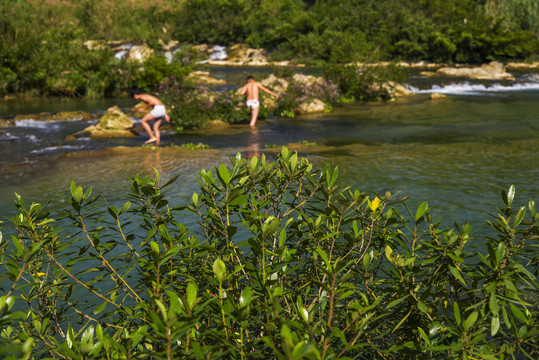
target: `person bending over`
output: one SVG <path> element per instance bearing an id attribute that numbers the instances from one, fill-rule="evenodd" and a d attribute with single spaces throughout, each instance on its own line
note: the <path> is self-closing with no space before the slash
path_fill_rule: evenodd
<path id="1" fill-rule="evenodd" d="M 145 142 L 147 144 L 155 142 L 158 146 L 160 143 L 160 134 L 159 129 L 161 122 L 163 118 L 168 122 L 170 122 L 170 117 L 167 113 L 164 105 L 157 97 L 144 93 L 139 89 L 132 90 L 132 95 L 134 99 L 143 101 L 146 105 L 143 108 L 139 109 L 139 112 L 143 112 L 150 107 L 154 107 L 153 108 L 150 113 L 146 114 L 141 120 L 141 124 L 149 135 L 150 138 Z M 149 124 L 151 120 L 155 120 L 153 127 L 153 131 Z"/>
<path id="2" fill-rule="evenodd" d="M 260 104 L 259 99 L 259 89 L 277 98 L 278 98 L 278 95 L 266 88 L 257 81 L 255 80 L 253 76 L 249 75 L 247 78 L 247 82 L 245 86 L 240 89 L 240 94 L 244 96 L 247 92 L 247 100 L 246 105 L 251 111 L 251 117 L 250 126 L 254 127 L 256 123 L 259 111 Z"/>

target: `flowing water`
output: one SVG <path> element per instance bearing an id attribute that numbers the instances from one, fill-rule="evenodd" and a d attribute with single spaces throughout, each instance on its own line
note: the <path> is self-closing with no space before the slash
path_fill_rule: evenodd
<path id="1" fill-rule="evenodd" d="M 144 136 L 134 139 L 95 140 L 81 139 L 66 143 L 65 137 L 95 122 L 74 121 L 60 122 L 39 122 L 29 116 L 12 127 L 0 128 L 0 221 L 15 214 L 14 192 L 21 194 L 27 203 L 52 200 L 48 206 L 53 210 L 65 205 L 59 194 L 68 195 L 71 180 L 83 186 L 91 186 L 107 203 L 124 204 L 129 186 L 128 174 L 153 174 L 153 168 L 159 169 L 164 180 L 179 174 L 179 180 L 172 186 L 170 196 L 176 202 L 181 202 L 197 190 L 197 171 L 229 162 L 229 158 L 240 152 L 245 156 L 273 152 L 269 147 L 302 142 L 316 142 L 318 146 L 299 146 L 299 154 L 306 157 L 318 167 L 328 164 L 339 167 L 340 183 L 370 194 L 389 192 L 411 197 L 408 203 L 413 207 L 426 200 L 436 216 L 443 216 L 445 224 L 471 222 L 479 235 L 487 219 L 502 205 L 500 191 L 514 184 L 516 188 L 515 204 L 525 204 L 531 198 L 539 201 L 539 81 L 536 75 L 518 74 L 518 82 L 468 82 L 462 79 L 428 79 L 413 75 L 409 81 L 411 89 L 419 95 L 384 104 L 348 105 L 338 107 L 330 114 L 303 116 L 291 119 L 273 117 L 258 123 L 256 131 L 242 125 L 223 130 L 184 134 L 164 134 L 161 150 L 140 149 Z M 42 99 L 38 101 L 0 101 L 0 117 L 10 117 L 16 114 L 81 110 L 99 112 L 113 105 L 128 108 L 136 104 L 132 99 L 112 99 L 91 101 Z M 272 71 L 267 68 L 219 68 L 212 68 L 212 76 L 227 80 L 226 90 L 241 87 L 248 70 L 260 79 Z M 183 144 L 188 142 L 209 144 L 212 150 L 180 151 L 165 146 Z M 447 99 L 429 100 L 430 92 L 446 93 Z"/>

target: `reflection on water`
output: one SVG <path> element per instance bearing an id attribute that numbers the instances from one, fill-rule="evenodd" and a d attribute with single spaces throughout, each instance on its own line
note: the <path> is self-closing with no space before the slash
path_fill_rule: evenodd
<path id="1" fill-rule="evenodd" d="M 514 183 L 517 190 L 515 204 L 525 204 L 531 197 L 539 202 L 539 151 L 539 91 L 501 91 L 475 95 L 449 95 L 447 99 L 432 101 L 425 94 L 387 104 L 351 105 L 336 108 L 331 114 L 288 119 L 271 117 L 266 121 L 260 121 L 254 129 L 241 125 L 218 131 L 162 136 L 164 145 L 157 149 L 141 148 L 142 139 L 80 140 L 68 144 L 63 138 L 89 124 L 82 122 L 57 123 L 45 128 L 20 126 L 0 129 L 0 218 L 14 214 L 13 192 L 21 193 L 28 203 L 52 201 L 49 207 L 55 209 L 65 204 L 55 193 L 68 194 L 71 180 L 84 187 L 93 186 L 95 192 L 110 204 L 124 204 L 130 185 L 129 176 L 136 174 L 153 176 L 154 168 L 160 172 L 163 182 L 178 174 L 179 180 L 170 187 L 169 197 L 176 206 L 198 189 L 196 178 L 199 171 L 226 163 L 239 152 L 245 157 L 268 155 L 267 145 L 285 145 L 304 141 L 315 142 L 321 146 L 299 148 L 299 153 L 320 168 L 329 163 L 339 167 L 340 183 L 370 194 L 390 192 L 411 197 L 409 203 L 412 208 L 426 200 L 434 210 L 434 214 L 443 216 L 447 225 L 468 220 L 478 229 L 501 204 L 499 192 Z M 212 150 L 188 151 L 168 146 L 179 146 L 188 142 L 209 144 Z M 244 79 L 242 69 L 223 77 Z"/>
<path id="2" fill-rule="evenodd" d="M 260 140 L 258 128 L 254 127 L 250 127 L 250 134 L 248 139 L 247 156 L 245 157 L 250 158 L 255 157 L 260 158 Z"/>

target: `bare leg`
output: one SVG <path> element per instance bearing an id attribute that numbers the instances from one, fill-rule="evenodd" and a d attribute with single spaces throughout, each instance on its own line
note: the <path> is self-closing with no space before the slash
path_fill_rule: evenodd
<path id="1" fill-rule="evenodd" d="M 149 113 L 145 115 L 141 121 L 141 124 L 146 131 L 149 135 L 150 138 L 144 143 L 148 143 L 155 142 L 157 139 L 154 135 L 151 128 L 149 124 L 149 121 L 151 121 L 155 118 L 154 117 L 151 113 Z"/>
<path id="2" fill-rule="evenodd" d="M 156 142 L 155 140 L 157 146 L 158 145 L 160 144 L 160 136 L 159 127 L 161 123 L 162 119 L 160 118 L 154 122 L 153 129 L 155 134 Z"/>
<path id="3" fill-rule="evenodd" d="M 254 107 L 256 108 L 252 108 L 251 113 L 252 117 L 251 118 L 250 126 L 253 127 L 255 126 L 257 119 L 259 111 L 259 107 Z"/>

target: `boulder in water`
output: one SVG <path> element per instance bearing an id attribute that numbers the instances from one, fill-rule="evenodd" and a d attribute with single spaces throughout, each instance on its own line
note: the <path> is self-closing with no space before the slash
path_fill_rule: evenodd
<path id="1" fill-rule="evenodd" d="M 326 104 L 319 99 L 312 99 L 302 103 L 298 106 L 297 111 L 300 114 L 307 114 L 323 112 L 326 110 Z"/>
<path id="2" fill-rule="evenodd" d="M 81 136 L 88 135 L 92 139 L 114 138 L 133 137 L 139 136 L 138 134 L 134 129 L 134 122 L 116 106 L 108 109 L 106 113 L 99 119 L 97 125 L 88 127 L 83 130 L 76 133 L 71 136 L 66 137 L 66 141 Z"/>
<path id="3" fill-rule="evenodd" d="M 375 83 L 370 86 L 373 91 L 377 91 L 384 90 L 392 98 L 408 96 L 415 95 L 410 91 L 403 85 L 392 81 L 390 81 L 383 83 Z"/>

